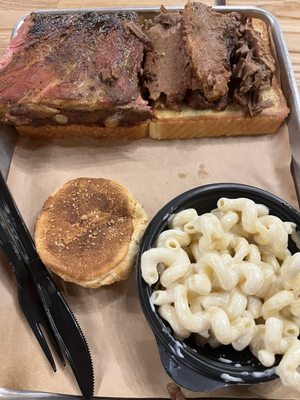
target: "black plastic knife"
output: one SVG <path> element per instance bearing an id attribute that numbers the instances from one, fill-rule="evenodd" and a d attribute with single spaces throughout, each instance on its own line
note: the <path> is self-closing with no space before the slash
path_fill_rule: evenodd
<path id="1" fill-rule="evenodd" d="M 37 253 L 31 236 L 16 205 L 5 181 L 0 172 L 0 199 L 7 218 L 6 222 L 22 256 L 36 287 L 56 339 L 61 349 L 69 362 L 75 376 L 80 389 L 85 399 L 92 399 L 94 387 L 94 376 L 91 356 L 87 342 L 75 317 L 70 308 L 63 297 L 57 289 L 48 271 L 40 259 Z"/>

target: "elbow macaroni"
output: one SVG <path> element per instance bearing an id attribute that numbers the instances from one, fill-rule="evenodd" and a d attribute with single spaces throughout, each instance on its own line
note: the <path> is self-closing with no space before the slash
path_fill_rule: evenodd
<path id="1" fill-rule="evenodd" d="M 188 209 L 175 214 L 169 221 L 169 229 L 159 235 L 155 247 L 145 252 L 141 259 L 142 278 L 150 285 L 160 282 L 150 299 L 158 309 L 160 316 L 168 322 L 176 336 L 183 339 L 194 333 L 197 343 L 208 343 L 213 347 L 223 344 L 231 344 L 239 352 L 249 345 L 252 352 L 264 366 L 269 367 L 274 364 L 276 354 L 282 354 L 283 358 L 276 370 L 283 383 L 299 390 L 300 384 L 300 374 L 297 370 L 300 364 L 300 343 L 298 339 L 300 326 L 300 252 L 293 255 L 288 251 L 288 238 L 294 231 L 296 227 L 294 223 L 284 222 L 277 217 L 270 215 L 267 207 L 245 198 L 232 199 L 220 198 L 217 203 L 218 208 L 202 215 L 198 215 L 195 209 Z"/>

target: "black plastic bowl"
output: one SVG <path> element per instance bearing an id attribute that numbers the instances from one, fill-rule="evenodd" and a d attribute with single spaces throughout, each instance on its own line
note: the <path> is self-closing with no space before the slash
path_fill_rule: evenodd
<path id="1" fill-rule="evenodd" d="M 154 333 L 157 342 L 161 360 L 167 372 L 173 380 L 183 387 L 193 391 L 209 391 L 232 384 L 251 384 L 269 381 L 276 378 L 275 367 L 269 368 L 264 367 L 248 349 L 239 352 L 234 350 L 230 345 L 211 348 L 208 344 L 204 347 L 198 347 L 191 338 L 184 341 L 176 339 L 166 321 L 162 320 L 151 302 L 150 297 L 154 287 L 147 284 L 141 276 L 141 254 L 151 248 L 162 231 L 166 229 L 170 215 L 188 208 L 195 208 L 199 215 L 216 208 L 217 200 L 221 197 L 227 197 L 232 198 L 245 197 L 267 206 L 270 210 L 270 214 L 274 215 L 285 221 L 290 221 L 296 223 L 299 230 L 300 224 L 300 213 L 285 201 L 266 191 L 248 185 L 225 183 L 227 184 L 214 184 L 198 187 L 182 194 L 172 200 L 161 209 L 151 221 L 143 237 L 138 254 L 136 271 L 139 296 L 141 305 L 145 316 Z M 299 251 L 290 239 L 289 248 L 292 253 Z M 277 364 L 281 358 L 277 358 Z"/>

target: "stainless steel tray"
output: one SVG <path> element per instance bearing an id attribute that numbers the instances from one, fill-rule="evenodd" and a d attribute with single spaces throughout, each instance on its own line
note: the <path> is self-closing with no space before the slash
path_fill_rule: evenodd
<path id="1" fill-rule="evenodd" d="M 277 58 L 277 68 L 283 92 L 287 100 L 290 111 L 287 121 L 292 153 L 291 169 L 299 202 L 300 202 L 300 98 L 288 51 L 281 28 L 276 18 L 269 12 L 255 7 L 243 6 L 215 6 L 214 9 L 220 12 L 228 12 L 237 11 L 263 20 L 268 24 L 273 44 L 274 51 Z M 17 138 L 14 128 L 0 125 L 0 167 L 4 175 L 7 177 Z M 0 388 L 0 398 L 7 399 L 50 399 L 57 400 L 78 399 L 78 396 L 61 395 L 52 393 L 24 391 L 17 391 L 9 389 Z M 59 9 L 36 11 L 39 13 L 51 14 L 56 13 L 81 13 L 87 11 L 105 12 L 128 11 L 135 11 L 146 16 L 158 11 L 160 7 L 147 7 L 125 8 L 96 8 L 74 9 Z M 13 38 L 26 17 L 22 17 L 15 25 L 12 32 Z M 171 11 L 181 9 L 184 7 L 165 7 Z M 217 3 L 222 3 L 222 0 Z"/>

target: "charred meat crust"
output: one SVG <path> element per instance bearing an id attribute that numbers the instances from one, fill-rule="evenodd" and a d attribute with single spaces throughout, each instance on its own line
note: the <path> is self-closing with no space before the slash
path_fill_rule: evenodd
<path id="1" fill-rule="evenodd" d="M 264 42 L 260 34 L 254 30 L 251 20 L 248 18 L 242 28 L 242 35 L 234 51 L 232 58 L 232 77 L 231 84 L 233 100 L 246 109 L 251 116 L 259 113 L 265 108 L 271 106 L 271 104 L 263 102 L 260 97 L 261 90 L 270 88 L 273 75 L 275 71 L 275 61 L 268 46 Z"/>
<path id="2" fill-rule="evenodd" d="M 237 42 L 238 36 L 236 32 L 240 17 L 237 13 L 230 13 L 225 19 L 221 14 L 213 12 L 206 6 L 199 3 L 188 3 L 183 13 L 177 12 L 168 12 L 162 7 L 159 14 L 152 20 L 146 22 L 144 28 L 147 35 L 152 42 L 152 48 L 146 51 L 144 70 L 144 85 L 149 91 L 149 98 L 154 101 L 155 107 L 166 107 L 179 110 L 183 102 L 196 109 L 211 109 L 222 110 L 226 108 L 228 101 L 228 82 L 231 74 L 229 60 L 233 49 Z M 224 57 L 220 61 L 220 52 L 217 51 L 216 46 L 223 49 Z M 209 13 L 213 14 L 214 20 L 207 24 Z M 199 30 L 198 26 L 203 27 L 207 25 L 207 29 Z"/>
<path id="3" fill-rule="evenodd" d="M 144 46 L 141 40 L 126 27 L 126 23 L 135 24 L 138 16 L 134 13 L 119 13 L 101 14 L 93 12 L 79 14 L 53 15 L 32 13 L 26 22 L 29 26 L 28 34 L 22 47 L 5 67 L 0 71 L 0 110 L 4 116 L 4 122 L 12 123 L 18 115 L 18 110 L 22 111 L 20 118 L 27 124 L 31 123 L 29 116 L 33 114 L 36 104 L 58 110 L 58 114 L 53 116 L 53 121 L 65 110 L 74 110 L 87 113 L 102 109 L 113 114 L 122 109 L 121 125 L 123 116 L 127 121 L 126 112 L 131 113 L 134 109 L 135 121 L 148 119 L 152 116 L 152 112 L 146 101 L 141 98 L 139 87 L 139 77 L 144 51 Z M 39 120 L 41 116 L 39 106 L 35 111 L 35 119 Z M 21 115 L 28 106 L 27 120 Z M 98 123 L 106 123 L 101 118 Z M 66 121 L 64 113 L 64 117 L 59 119 Z"/>
<path id="4" fill-rule="evenodd" d="M 144 27 L 146 34 L 152 39 L 152 48 L 146 51 L 144 74 L 145 85 L 149 91 L 149 97 L 153 102 L 154 107 L 180 109 L 182 105 L 186 104 L 195 109 L 214 109 L 220 111 L 225 109 L 230 101 L 236 103 L 243 107 L 247 114 L 254 115 L 271 105 L 261 101 L 260 96 L 261 90 L 270 88 L 275 68 L 275 64 L 269 48 L 264 42 L 260 34 L 253 29 L 250 18 L 246 18 L 237 12 L 222 14 L 215 12 L 209 7 L 200 3 L 189 1 L 185 7 L 183 13 L 168 12 L 164 9 L 152 20 L 147 22 Z"/>
<path id="5" fill-rule="evenodd" d="M 188 54 L 190 58 L 192 66 L 194 78 L 192 84 L 191 90 L 199 89 L 207 101 L 213 102 L 227 95 L 228 91 L 228 85 L 231 75 L 230 59 L 232 51 L 235 47 L 239 37 L 238 28 L 240 25 L 240 15 L 236 13 L 224 15 L 214 11 L 209 7 L 201 3 L 192 2 L 188 2 L 185 7 L 183 12 L 184 38 Z"/>
<path id="6" fill-rule="evenodd" d="M 183 100 L 189 87 L 191 78 L 191 68 L 189 59 L 185 49 L 183 34 L 183 24 L 182 15 L 178 12 L 168 12 L 162 7 L 159 14 L 153 20 L 147 21 L 144 28 L 147 35 L 152 43 L 152 48 L 147 50 L 146 53 L 144 68 L 144 85 L 149 91 L 149 98 L 156 102 L 164 101 L 167 107 L 176 108 Z"/>
<path id="7" fill-rule="evenodd" d="M 204 4 L 188 1 L 183 12 L 168 11 L 163 7 L 154 18 L 139 26 L 136 13 L 122 12 L 101 14 L 94 12 L 84 12 L 80 14 L 48 14 L 32 13 L 25 21 L 0 61 L 0 116 L 3 122 L 16 125 L 94 124 L 109 127 L 134 125 L 145 121 L 154 115 L 149 104 L 141 95 L 145 93 L 153 108 L 168 108 L 178 110 L 185 104 L 195 109 L 207 109 L 224 110 L 229 102 L 238 103 L 249 115 L 254 115 L 271 105 L 263 102 L 260 97 L 261 91 L 270 87 L 275 68 L 275 63 L 268 47 L 259 33 L 254 30 L 250 18 L 246 18 L 238 13 L 219 14 Z"/>

